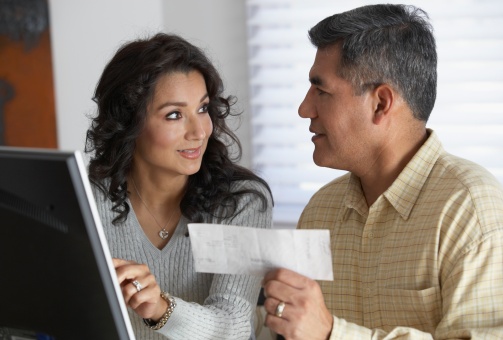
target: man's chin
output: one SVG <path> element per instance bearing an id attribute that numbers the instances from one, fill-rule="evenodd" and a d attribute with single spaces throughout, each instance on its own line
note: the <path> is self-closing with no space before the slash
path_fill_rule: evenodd
<path id="1" fill-rule="evenodd" d="M 317 154 L 316 151 L 313 154 L 313 161 L 317 166 L 322 167 L 338 170 L 343 170 L 345 169 L 341 169 L 340 164 L 337 164 L 337 162 L 334 162 L 334 159 L 320 154 Z"/>
<path id="2" fill-rule="evenodd" d="M 315 152 L 313 154 L 313 160 L 316 165 L 320 167 L 326 167 L 330 168 L 331 167 L 326 157 L 320 156 L 322 155 L 317 155 L 315 150 Z"/>

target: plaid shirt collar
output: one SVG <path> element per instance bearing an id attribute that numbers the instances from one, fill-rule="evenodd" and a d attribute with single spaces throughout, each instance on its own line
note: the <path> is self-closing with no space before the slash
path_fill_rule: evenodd
<path id="1" fill-rule="evenodd" d="M 400 215 L 405 220 L 407 220 L 434 165 L 439 157 L 444 151 L 440 141 L 433 130 L 427 129 L 429 137 L 414 156 L 390 187 L 382 194 Z M 362 216 L 368 215 L 368 209 L 365 197 L 362 190 L 360 180 L 357 176 L 351 173 L 345 193 L 345 200 L 344 198 L 345 211 L 342 216 L 348 216 L 348 209 L 354 209 Z"/>

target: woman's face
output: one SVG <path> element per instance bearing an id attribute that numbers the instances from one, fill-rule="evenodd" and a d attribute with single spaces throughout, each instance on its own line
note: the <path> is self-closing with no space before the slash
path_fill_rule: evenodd
<path id="1" fill-rule="evenodd" d="M 136 166 L 148 172 L 162 172 L 174 176 L 186 176 L 194 174 L 200 169 L 202 160 L 213 126 L 208 111 L 209 98 L 204 78 L 198 71 L 191 71 L 187 73 L 179 72 L 170 73 L 160 77 L 156 86 L 153 99 L 147 106 L 147 115 L 144 129 L 142 133 L 137 139 L 134 160 Z"/>

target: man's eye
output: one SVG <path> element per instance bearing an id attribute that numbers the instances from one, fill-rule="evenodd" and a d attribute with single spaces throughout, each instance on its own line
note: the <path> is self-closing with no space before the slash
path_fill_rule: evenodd
<path id="1" fill-rule="evenodd" d="M 315 90 L 317 90 L 317 94 L 320 95 L 326 94 L 326 92 L 318 88 Z"/>

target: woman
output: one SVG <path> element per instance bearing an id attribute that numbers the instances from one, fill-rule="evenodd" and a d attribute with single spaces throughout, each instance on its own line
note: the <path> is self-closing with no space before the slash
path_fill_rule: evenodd
<path id="1" fill-rule="evenodd" d="M 260 278 L 246 275 L 217 275 L 195 272 L 187 224 L 191 222 L 217 223 L 266 228 L 271 227 L 272 201 L 268 184 L 250 171 L 235 164 L 229 153 L 229 146 L 235 143 L 240 157 L 241 147 L 236 137 L 227 126 L 225 120 L 234 101 L 232 97 L 222 98 L 223 86 L 219 74 L 201 50 L 176 35 L 157 34 L 151 38 L 130 42 L 121 47 L 106 67 L 98 83 L 94 98 L 99 108 L 87 133 L 86 152 L 92 153 L 89 165 L 89 174 L 118 277 L 136 335 L 140 339 L 249 339 L 252 331 L 252 318 L 260 288 Z"/>

